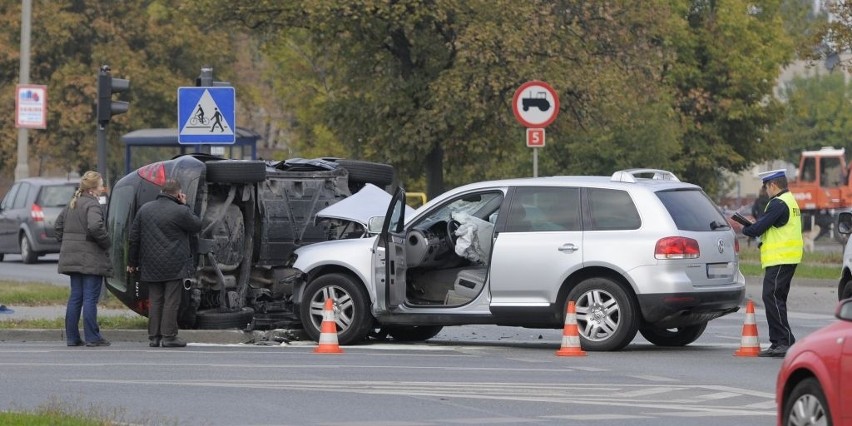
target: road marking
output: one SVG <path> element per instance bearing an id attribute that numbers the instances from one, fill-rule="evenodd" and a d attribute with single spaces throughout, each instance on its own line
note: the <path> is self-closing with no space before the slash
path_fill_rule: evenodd
<path id="1" fill-rule="evenodd" d="M 555 419 L 562 419 L 580 421 L 592 421 L 615 420 L 645 419 L 654 417 L 648 416 L 634 415 L 604 414 L 591 414 L 587 415 L 566 415 L 540 416 L 540 418 Z"/>
<path id="2" fill-rule="evenodd" d="M 753 399 L 749 405 L 706 405 L 706 403 L 728 398 L 719 398 L 718 386 L 678 385 L 587 384 L 583 383 L 561 384 L 501 382 L 474 383 L 464 382 L 349 381 L 287 380 L 176 380 L 172 381 L 144 380 L 70 379 L 65 382 L 165 386 L 235 388 L 252 389 L 349 393 L 369 395 L 389 395 L 411 397 L 456 398 L 587 406 L 616 407 L 641 410 L 641 416 L 692 417 L 735 416 L 775 416 L 775 409 L 755 410 Z M 669 399 L 655 400 L 622 398 L 630 392 L 643 396 L 675 392 L 689 400 L 703 400 L 705 404 L 694 404 L 675 402 Z M 775 397 L 768 393 L 722 386 L 741 399 Z M 646 389 L 660 390 L 660 392 L 651 391 Z M 761 405 L 769 401 L 759 401 Z M 566 419 L 574 415 L 566 415 Z"/>
<path id="3" fill-rule="evenodd" d="M 643 380 L 659 382 L 677 382 L 680 380 L 660 376 L 646 375 L 629 375 L 626 377 L 631 377 Z"/>

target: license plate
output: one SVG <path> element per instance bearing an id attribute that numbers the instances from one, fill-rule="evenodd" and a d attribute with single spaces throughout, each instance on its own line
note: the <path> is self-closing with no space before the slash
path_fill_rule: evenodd
<path id="1" fill-rule="evenodd" d="M 707 264 L 707 274 L 708 278 L 712 279 L 719 278 L 728 278 L 733 277 L 734 271 L 734 264 L 729 262 L 724 263 L 715 263 Z"/>

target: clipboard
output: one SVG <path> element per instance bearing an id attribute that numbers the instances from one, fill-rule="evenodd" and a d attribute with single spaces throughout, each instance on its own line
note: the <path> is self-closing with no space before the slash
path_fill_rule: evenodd
<path id="1" fill-rule="evenodd" d="M 737 212 L 730 217 L 734 220 L 744 226 L 748 226 L 753 225 L 753 222 L 749 220 L 749 219 Z"/>

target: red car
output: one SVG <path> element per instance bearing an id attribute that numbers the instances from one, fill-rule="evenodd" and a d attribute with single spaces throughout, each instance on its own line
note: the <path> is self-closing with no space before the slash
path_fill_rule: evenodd
<path id="1" fill-rule="evenodd" d="M 840 301 L 835 314 L 840 320 L 820 329 L 804 338 L 791 347 L 784 360 L 778 375 L 776 387 L 776 398 L 778 413 L 777 425 L 852 425 L 852 298 Z"/>

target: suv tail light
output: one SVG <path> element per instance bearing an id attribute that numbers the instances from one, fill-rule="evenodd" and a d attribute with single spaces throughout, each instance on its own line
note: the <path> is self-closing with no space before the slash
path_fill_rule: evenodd
<path id="1" fill-rule="evenodd" d="M 699 257 L 700 253 L 698 242 L 694 239 L 683 237 L 666 237 L 657 241 L 655 249 L 655 259 L 694 259 Z"/>
<path id="2" fill-rule="evenodd" d="M 41 207 L 37 204 L 33 204 L 31 208 L 31 218 L 36 222 L 42 222 L 44 219 L 44 213 Z"/>
<path id="3" fill-rule="evenodd" d="M 138 175 L 143 179 L 152 183 L 158 186 L 163 186 L 166 180 L 164 164 L 161 162 L 156 163 L 141 167 L 138 171 Z"/>

